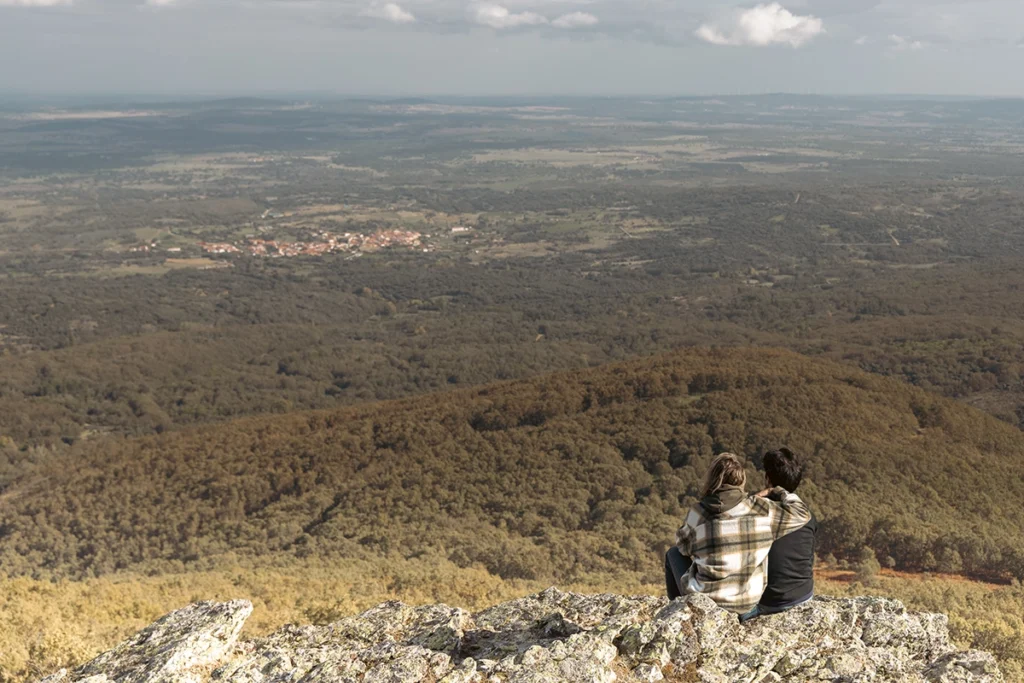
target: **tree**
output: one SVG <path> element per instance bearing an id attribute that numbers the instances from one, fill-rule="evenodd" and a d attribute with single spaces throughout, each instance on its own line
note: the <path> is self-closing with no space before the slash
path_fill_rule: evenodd
<path id="1" fill-rule="evenodd" d="M 877 582 L 877 576 L 881 569 L 881 566 L 873 549 L 865 546 L 861 551 L 858 562 L 856 566 L 856 577 L 858 581 L 867 586 L 875 585 Z"/>
<path id="2" fill-rule="evenodd" d="M 957 574 L 961 572 L 963 568 L 963 562 L 961 556 L 957 550 L 945 546 L 939 554 L 937 561 L 937 567 L 939 572 L 951 574 Z"/>

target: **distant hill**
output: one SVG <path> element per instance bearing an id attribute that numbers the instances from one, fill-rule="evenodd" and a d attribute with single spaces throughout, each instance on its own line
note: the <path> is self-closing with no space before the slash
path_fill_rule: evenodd
<path id="1" fill-rule="evenodd" d="M 200 567 L 211 558 L 230 555 L 243 563 L 287 562 L 291 558 L 445 558 L 461 566 L 482 566 L 500 577 L 572 581 L 592 572 L 639 574 L 656 581 L 662 553 L 696 492 L 696 485 L 714 453 L 729 449 L 751 457 L 752 488 L 760 485 L 757 454 L 786 443 L 805 455 L 810 469 L 802 491 L 823 522 L 819 553 L 854 560 L 866 543 L 884 563 L 902 569 L 1024 576 L 1024 479 L 1024 433 L 985 414 L 898 382 L 783 351 L 699 349 L 517 382 L 330 411 L 246 419 L 138 439 L 104 438 L 76 445 L 67 455 L 43 462 L 0 495 L 0 559 L 11 574 L 74 576 Z"/>

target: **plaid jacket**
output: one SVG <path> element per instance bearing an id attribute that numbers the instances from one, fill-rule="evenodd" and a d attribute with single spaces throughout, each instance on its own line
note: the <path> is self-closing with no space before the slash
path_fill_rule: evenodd
<path id="1" fill-rule="evenodd" d="M 708 497 L 689 511 L 684 524 L 677 532 L 676 543 L 681 553 L 693 561 L 688 574 L 684 574 L 679 581 L 682 594 L 702 593 L 710 596 L 720 607 L 740 614 L 752 608 L 759 602 L 766 585 L 767 557 L 773 541 L 804 526 L 811 518 L 810 511 L 797 495 L 778 488 L 772 490 L 771 499 L 747 495 L 739 488 L 727 488 L 718 496 Z"/>

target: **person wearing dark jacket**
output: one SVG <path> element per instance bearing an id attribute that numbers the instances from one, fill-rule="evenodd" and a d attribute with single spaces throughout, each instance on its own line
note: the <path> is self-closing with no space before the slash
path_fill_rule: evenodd
<path id="1" fill-rule="evenodd" d="M 767 584 L 758 604 L 739 618 L 744 622 L 761 615 L 779 613 L 810 600 L 814 594 L 814 580 L 813 576 L 815 541 L 818 524 L 812 513 L 810 520 L 801 528 L 774 541 L 768 555 Z M 787 448 L 781 448 L 764 454 L 763 463 L 769 489 L 762 493 L 770 498 L 774 495 L 770 490 L 780 487 L 790 493 L 794 492 L 801 482 L 803 469 L 793 451 Z"/>

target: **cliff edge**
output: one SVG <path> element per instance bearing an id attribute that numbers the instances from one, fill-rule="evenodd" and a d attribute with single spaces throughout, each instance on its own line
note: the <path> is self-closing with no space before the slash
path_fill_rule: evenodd
<path id="1" fill-rule="evenodd" d="M 840 599 L 819 597 L 784 614 L 759 618 L 745 625 L 701 595 L 669 602 L 665 598 L 569 594 L 552 588 L 535 595 L 504 603 L 475 614 L 443 605 L 412 607 L 392 601 L 327 626 L 289 626 L 265 638 L 240 642 L 239 634 L 253 607 L 248 602 L 198 603 L 169 614 L 120 645 L 74 671 L 62 671 L 42 679 L 41 683 L 502 683 L 718 682 L 823 681 L 994 682 L 1004 680 L 994 658 L 986 652 L 959 650 L 950 642 L 945 615 L 908 612 L 899 601 L 870 597 Z"/>

